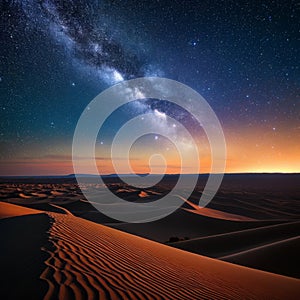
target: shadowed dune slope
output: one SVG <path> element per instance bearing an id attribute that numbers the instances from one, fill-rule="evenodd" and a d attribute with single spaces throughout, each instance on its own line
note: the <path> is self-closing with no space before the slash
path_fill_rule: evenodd
<path id="1" fill-rule="evenodd" d="M 44 262 L 48 256 L 42 249 L 46 245 L 50 246 L 48 243 L 48 231 L 50 227 L 50 217 L 41 211 L 7 203 L 0 202 L 0 228 L 1 236 L 0 259 L 1 272 L 0 289 L 0 293 L 1 299 L 42 299 L 48 288 L 47 283 L 39 278 L 39 274 L 44 270 L 45 266 Z"/>
<path id="2" fill-rule="evenodd" d="M 48 257 L 47 253 L 41 249 L 47 245 L 50 247 L 48 243 L 48 231 L 50 227 L 50 218 L 45 214 L 32 214 L 2 219 L 0 221 L 1 242 L 0 253 L 0 270 L 1 274 L 0 287 L 0 298 L 4 300 L 29 299 L 34 300 L 43 298 L 48 289 L 47 283 L 39 277 L 45 268 L 44 262 Z M 20 213 L 20 209 L 13 206 L 7 211 L 3 210 L 4 206 L 1 205 L 1 214 L 5 212 L 7 217 L 8 214 L 13 215 Z M 25 214 L 28 210 L 21 208 Z M 5 206 L 6 210 L 9 207 Z M 13 213 L 14 208 L 16 211 Z"/>
<path id="3" fill-rule="evenodd" d="M 213 235 L 182 241 L 171 243 L 173 247 L 212 257 L 217 257 L 230 255 L 235 253 L 278 241 L 297 236 L 300 231 L 300 221 L 295 222 L 285 223 L 266 226 L 250 229 L 241 230 L 222 234 Z"/>
<path id="4" fill-rule="evenodd" d="M 300 239 L 300 235 L 292 238 L 286 239 L 276 242 L 253 248 L 249 250 L 243 251 L 224 257 L 220 257 L 222 260 L 258 269 L 294 277 L 296 278 L 300 278 L 300 272 L 298 263 L 296 263 L 299 259 Z"/>
<path id="5" fill-rule="evenodd" d="M 153 222 L 145 223 L 121 223 L 109 224 L 110 227 L 117 229 L 153 240 L 160 242 L 164 242 L 168 241 L 170 237 L 181 237 L 195 238 L 224 233 L 259 227 L 268 225 L 277 224 L 282 221 L 271 220 L 265 221 L 242 221 L 244 222 L 215 218 L 190 212 L 180 208 L 178 210 L 164 218 Z"/>
<path id="6" fill-rule="evenodd" d="M 234 263 L 284 275 L 300 278 L 300 272 L 298 267 L 292 261 L 297 260 L 299 245 L 300 221 L 243 230 L 223 234 L 211 235 L 211 236 L 176 242 L 169 244 L 176 248 L 215 258 L 220 258 Z"/>

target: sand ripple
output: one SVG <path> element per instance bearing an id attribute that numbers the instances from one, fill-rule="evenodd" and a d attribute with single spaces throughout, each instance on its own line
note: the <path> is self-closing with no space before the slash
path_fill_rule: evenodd
<path id="1" fill-rule="evenodd" d="M 46 262 L 47 266 L 41 277 L 49 283 L 49 290 L 44 299 L 263 299 L 267 299 L 270 293 L 274 295 L 271 299 L 287 299 L 298 291 L 300 286 L 299 281 L 289 278 L 249 269 L 214 260 L 189 253 L 150 241 L 81 219 L 72 215 L 65 215 L 49 212 L 48 214 L 52 220 L 52 226 L 50 230 L 50 240 L 55 248 L 46 250 L 49 254 L 49 258 Z"/>

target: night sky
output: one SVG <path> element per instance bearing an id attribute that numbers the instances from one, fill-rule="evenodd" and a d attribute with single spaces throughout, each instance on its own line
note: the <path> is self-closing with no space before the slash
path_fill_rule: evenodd
<path id="1" fill-rule="evenodd" d="M 73 173 L 71 157 L 72 138 L 76 124 L 82 112 L 91 100 L 102 91 L 120 81 L 147 76 L 158 76 L 173 79 L 186 84 L 201 94 L 212 107 L 222 124 L 227 144 L 227 172 L 300 172 L 300 72 L 299 67 L 300 5 L 295 1 L 168 1 L 100 1 L 18 0 L 14 1 L 1 1 L 1 49 L 0 86 L 1 92 L 0 117 L 0 175 L 25 175 L 66 174 Z M 142 158 L 144 150 L 142 146 L 136 149 L 135 171 L 139 172 L 148 171 Z M 167 112 L 158 107 L 152 108 L 153 118 L 162 119 Z M 160 145 L 158 137 L 149 136 L 141 145 Z M 133 115 L 136 108 L 130 107 L 121 113 Z M 170 172 L 176 172 L 177 166 L 174 158 Z M 107 139 L 100 138 L 99 144 L 104 147 Z M 203 172 L 209 172 L 209 166 L 204 164 Z"/>

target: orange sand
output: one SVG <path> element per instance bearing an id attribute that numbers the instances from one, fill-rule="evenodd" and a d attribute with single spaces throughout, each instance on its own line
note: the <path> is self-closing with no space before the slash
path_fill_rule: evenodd
<path id="1" fill-rule="evenodd" d="M 55 220 L 50 232 L 50 237 L 57 250 L 49 252 L 50 256 L 47 262 L 48 267 L 41 277 L 48 281 L 50 287 L 45 299 L 56 299 L 58 294 L 59 299 L 69 299 L 73 294 L 77 300 L 85 297 L 107 299 L 153 299 L 161 297 L 167 299 L 295 299 L 300 290 L 300 280 L 295 279 L 247 268 L 189 253 L 122 232 L 69 215 L 63 215 L 55 213 L 47 213 Z"/>
<path id="2" fill-rule="evenodd" d="M 23 207 L 16 205 L 3 202 L 0 202 L 0 219 L 5 218 L 13 217 L 18 216 L 26 215 L 31 214 L 35 214 L 42 213 L 41 211 L 34 209 Z"/>
<path id="3" fill-rule="evenodd" d="M 297 299 L 300 291 L 300 280 L 239 266 L 190 253 L 138 237 L 67 214 L 61 214 L 50 212 L 46 212 L 52 220 L 49 235 L 49 239 L 54 247 L 47 245 L 42 249 L 49 254 L 49 258 L 45 261 L 45 269 L 42 274 L 36 274 L 49 283 L 49 289 L 44 299 Z M 39 211 L 28 209 L 5 203 L 0 203 L 1 215 L 8 216 L 36 213 Z"/>

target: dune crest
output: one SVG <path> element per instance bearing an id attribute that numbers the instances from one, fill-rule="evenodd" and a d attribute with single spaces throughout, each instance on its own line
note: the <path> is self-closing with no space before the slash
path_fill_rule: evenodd
<path id="1" fill-rule="evenodd" d="M 201 207 L 186 199 L 180 196 L 177 196 L 180 198 L 186 203 L 194 209 L 190 209 L 184 208 L 183 209 L 189 212 L 209 217 L 219 219 L 234 221 L 256 221 L 255 219 L 239 215 L 221 211 L 205 207 Z"/>
<path id="2" fill-rule="evenodd" d="M 13 217 L 18 216 L 26 215 L 31 214 L 38 214 L 43 212 L 35 209 L 32 209 L 4 202 L 0 202 L 0 219 Z"/>

